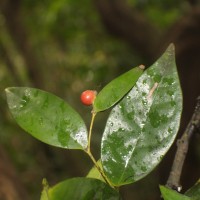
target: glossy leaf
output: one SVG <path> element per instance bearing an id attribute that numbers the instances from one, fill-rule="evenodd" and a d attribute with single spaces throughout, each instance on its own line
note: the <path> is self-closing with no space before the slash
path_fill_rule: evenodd
<path id="1" fill-rule="evenodd" d="M 91 200 L 117 200 L 121 199 L 118 192 L 108 186 L 108 185 L 101 181 L 96 179 L 86 178 L 74 178 L 61 182 L 54 186 L 48 189 L 45 186 L 42 192 L 41 199 L 39 200 Z"/>
<path id="2" fill-rule="evenodd" d="M 200 179 L 196 184 L 185 193 L 186 196 L 192 197 L 192 200 L 200 200 Z"/>
<path id="3" fill-rule="evenodd" d="M 162 196 L 164 200 L 193 200 L 193 199 L 177 192 L 173 190 L 163 186 L 160 186 L 160 191 L 161 189 Z"/>
<path id="4" fill-rule="evenodd" d="M 98 169 L 94 166 L 93 166 L 91 170 L 89 172 L 86 177 L 89 178 L 93 178 L 98 179 L 104 182 L 105 182 L 105 181 Z M 97 163 L 102 170 L 103 170 L 102 165 L 100 159 Z"/>
<path id="5" fill-rule="evenodd" d="M 160 59 L 144 72 L 130 92 L 113 108 L 107 121 L 105 130 L 103 134 L 101 148 L 101 158 L 104 171 L 112 183 L 117 186 L 132 183 L 142 178 L 151 172 L 159 163 L 172 144 L 178 131 L 182 108 L 182 96 L 178 77 L 175 62 L 174 47 L 172 44 L 162 56 Z"/>
<path id="6" fill-rule="evenodd" d="M 77 112 L 66 103 L 66 102 L 54 95 L 37 89 L 24 87 L 12 87 L 6 89 L 7 101 L 11 112 L 13 116 L 19 125 L 26 131 L 39 140 L 45 143 L 55 146 L 64 148 L 77 149 L 85 149 L 87 145 L 87 132 L 86 127 L 82 119 Z"/>
<path id="7" fill-rule="evenodd" d="M 141 66 L 137 67 L 134 68 L 118 77 L 105 86 L 98 94 L 94 102 L 93 108 L 95 112 L 97 112 L 105 110 L 111 107 L 112 106 L 122 98 L 135 84 L 138 79 L 141 75 L 143 71 L 144 67 L 142 64 Z"/>

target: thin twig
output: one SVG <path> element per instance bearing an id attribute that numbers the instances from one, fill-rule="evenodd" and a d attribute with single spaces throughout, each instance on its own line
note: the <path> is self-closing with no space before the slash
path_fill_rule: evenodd
<path id="1" fill-rule="evenodd" d="M 92 111 L 92 117 L 91 121 L 90 126 L 88 137 L 88 145 L 87 150 L 90 151 L 91 149 L 90 145 L 91 147 L 91 139 L 93 126 L 96 114 L 96 113 Z"/>
<path id="2" fill-rule="evenodd" d="M 84 150 L 88 155 L 99 172 L 107 184 L 111 186 L 111 187 L 115 189 L 115 188 L 112 184 L 108 179 L 106 175 L 104 173 L 100 166 L 98 164 L 96 160 L 91 152 L 91 139 L 93 127 L 94 122 L 96 114 L 97 114 L 96 112 L 92 111 L 91 114 L 92 112 L 92 117 L 89 130 L 88 139 L 88 145 L 86 149 Z"/>
<path id="3" fill-rule="evenodd" d="M 104 173 L 100 166 L 99 166 L 97 162 L 90 151 L 85 152 L 87 153 L 93 162 L 93 163 L 101 175 L 102 177 L 108 185 L 114 189 L 118 189 L 114 186 L 112 185 L 114 184 L 112 184 Z"/>
<path id="4" fill-rule="evenodd" d="M 188 148 L 190 140 L 193 134 L 197 132 L 200 132 L 200 95 L 197 99 L 197 103 L 192 117 L 185 131 L 182 136 L 177 142 L 177 149 L 173 164 L 171 170 L 166 186 L 179 192 L 180 192 L 181 189 L 180 180 L 181 175 L 183 166 L 187 152 L 188 152 Z"/>

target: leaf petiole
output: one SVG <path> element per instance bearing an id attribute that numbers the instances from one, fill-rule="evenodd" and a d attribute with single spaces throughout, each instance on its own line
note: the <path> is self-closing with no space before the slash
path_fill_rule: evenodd
<path id="1" fill-rule="evenodd" d="M 89 151 L 90 153 L 91 147 L 91 138 L 93 126 L 95 117 L 97 113 L 93 111 L 92 112 L 91 111 L 92 115 L 89 131 L 88 138 L 88 142 L 87 151 Z"/>

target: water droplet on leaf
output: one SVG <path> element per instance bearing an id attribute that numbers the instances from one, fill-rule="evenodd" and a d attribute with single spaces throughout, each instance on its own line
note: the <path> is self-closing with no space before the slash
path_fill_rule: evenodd
<path id="1" fill-rule="evenodd" d="M 39 118 L 39 124 L 42 125 L 43 125 L 43 118 L 41 118 L 43 117 Z"/>

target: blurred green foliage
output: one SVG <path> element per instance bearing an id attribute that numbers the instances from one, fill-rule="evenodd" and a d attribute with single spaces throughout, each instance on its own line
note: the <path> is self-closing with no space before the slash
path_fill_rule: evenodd
<path id="1" fill-rule="evenodd" d="M 188 3 L 183 1 L 179 0 L 175 2 L 172 0 L 167 1 L 153 0 L 128 0 L 129 4 L 134 6 L 136 8 L 141 12 L 145 14 L 145 16 L 157 26 L 161 29 L 164 30 L 168 28 L 170 24 L 178 18 L 188 6 Z"/>

